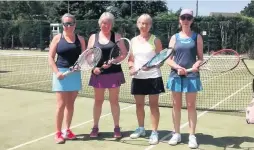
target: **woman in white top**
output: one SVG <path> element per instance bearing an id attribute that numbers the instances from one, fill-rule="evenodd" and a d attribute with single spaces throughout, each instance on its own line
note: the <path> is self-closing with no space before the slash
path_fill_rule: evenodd
<path id="1" fill-rule="evenodd" d="M 162 50 L 162 45 L 160 39 L 159 39 L 149 32 L 152 24 L 152 18 L 147 14 L 143 14 L 138 18 L 137 22 L 137 26 L 140 32 L 140 34 L 131 40 L 132 46 L 132 51 L 129 58 L 128 62 L 130 71 L 130 73 L 133 77 L 131 87 L 131 94 L 134 95 L 136 103 L 136 111 L 138 123 L 139 127 L 135 131 L 134 133 L 129 136 L 132 138 L 137 138 L 141 136 L 145 136 L 144 120 L 145 116 L 144 106 L 145 104 L 145 96 L 149 94 L 149 101 L 151 113 L 152 131 L 149 142 L 151 144 L 158 144 L 158 135 L 157 130 L 159 122 L 160 114 L 158 105 L 159 95 L 160 93 L 165 92 L 162 78 L 160 68 L 154 68 L 147 70 L 141 70 L 138 74 L 134 74 L 134 72 L 148 61 L 154 56 Z"/>

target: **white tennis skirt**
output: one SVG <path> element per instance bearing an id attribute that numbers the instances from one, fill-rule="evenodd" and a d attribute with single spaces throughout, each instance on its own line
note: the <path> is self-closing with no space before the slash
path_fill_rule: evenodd
<path id="1" fill-rule="evenodd" d="M 82 89 L 82 86 L 81 73 L 79 70 L 78 72 L 74 72 L 70 74 L 64 78 L 62 79 L 58 79 L 55 73 L 53 73 L 52 86 L 52 91 L 56 92 L 63 91 L 78 91 Z M 59 68 L 57 69 L 61 72 L 64 72 L 70 69 L 68 68 Z"/>

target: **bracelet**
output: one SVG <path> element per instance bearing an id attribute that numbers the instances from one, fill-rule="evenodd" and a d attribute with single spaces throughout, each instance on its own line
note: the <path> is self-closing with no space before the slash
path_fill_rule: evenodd
<path id="1" fill-rule="evenodd" d="M 97 67 L 95 67 L 91 70 L 92 72 L 93 75 L 94 73 L 94 69 Z"/>

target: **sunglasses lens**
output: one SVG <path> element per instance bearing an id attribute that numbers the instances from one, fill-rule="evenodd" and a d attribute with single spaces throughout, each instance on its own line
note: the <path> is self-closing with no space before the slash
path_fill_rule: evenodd
<path id="1" fill-rule="evenodd" d="M 187 20 L 189 21 L 193 18 L 190 16 L 186 17 Z"/>
<path id="2" fill-rule="evenodd" d="M 66 27 L 69 26 L 74 26 L 75 23 L 73 22 L 66 22 L 62 24 Z"/>
<path id="3" fill-rule="evenodd" d="M 192 20 L 192 16 L 181 16 L 180 19 L 183 20 L 188 20 L 188 21 Z"/>

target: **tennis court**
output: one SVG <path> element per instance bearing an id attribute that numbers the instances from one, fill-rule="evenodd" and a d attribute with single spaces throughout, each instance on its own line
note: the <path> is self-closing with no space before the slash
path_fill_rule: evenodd
<path id="1" fill-rule="evenodd" d="M 136 140 L 129 139 L 128 137 L 137 125 L 134 102 L 133 98 L 130 94 L 130 78 L 127 74 L 127 66 L 123 65 L 124 70 L 127 83 L 122 86 L 120 95 L 121 107 L 121 127 L 124 134 L 124 138 L 117 140 L 112 138 L 113 124 L 108 101 L 105 101 L 100 124 L 101 137 L 97 139 L 90 139 L 89 135 L 92 125 L 92 118 L 93 90 L 87 86 L 90 72 L 83 72 L 83 89 L 76 101 L 75 108 L 76 108 L 73 120 L 73 131 L 78 135 L 79 139 L 74 141 L 68 141 L 63 145 L 58 145 L 54 143 L 54 125 L 55 103 L 55 94 L 51 92 L 51 71 L 47 62 L 47 53 L 33 52 L 20 52 L 0 51 L 0 95 L 2 102 L 1 109 L 1 122 L 0 126 L 3 130 L 0 139 L 1 144 L 0 149 L 25 149 L 23 150 L 46 149 L 55 150 L 60 149 L 65 150 L 74 148 L 78 150 L 85 149 L 143 149 L 147 150 L 152 149 L 174 149 L 179 150 L 188 149 L 187 144 L 188 133 L 187 114 L 185 108 L 185 103 L 183 103 L 182 125 L 183 141 L 180 145 L 172 147 L 167 144 L 172 128 L 170 93 L 168 91 L 160 96 L 160 106 L 167 106 L 160 108 L 161 116 L 159 128 L 160 144 L 154 146 L 150 146 L 147 141 L 150 134 L 149 130 L 146 138 L 140 138 Z M 217 74 L 204 71 L 201 72 L 204 90 L 199 95 L 197 105 L 199 111 L 198 115 L 197 136 L 200 149 L 210 150 L 225 149 L 254 149 L 254 129 L 253 125 L 248 125 L 245 121 L 244 110 L 252 98 L 251 86 L 253 78 L 242 61 L 233 71 L 222 74 Z M 162 68 L 163 78 L 165 83 L 168 75 L 169 69 L 165 64 Z M 150 129 L 149 109 L 147 106 L 146 111 L 146 128 Z M 251 61 L 246 61 L 249 68 L 254 68 L 254 63 Z"/>

